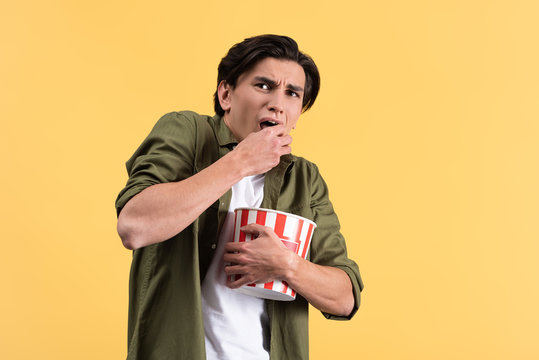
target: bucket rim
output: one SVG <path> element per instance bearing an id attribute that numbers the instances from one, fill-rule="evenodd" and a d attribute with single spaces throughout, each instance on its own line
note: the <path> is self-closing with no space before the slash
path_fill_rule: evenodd
<path id="1" fill-rule="evenodd" d="M 234 209 L 234 213 L 238 210 L 246 210 L 263 211 L 281 214 L 288 216 L 290 216 L 304 221 L 314 226 L 313 231 L 317 226 L 317 224 L 313 221 L 304 217 L 295 214 L 289 213 L 282 211 L 264 208 L 246 207 L 239 207 Z"/>

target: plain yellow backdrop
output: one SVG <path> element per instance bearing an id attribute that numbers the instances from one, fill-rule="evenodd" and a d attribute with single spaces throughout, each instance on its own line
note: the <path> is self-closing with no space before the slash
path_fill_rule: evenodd
<path id="1" fill-rule="evenodd" d="M 360 310 L 351 322 L 330 322 L 311 308 L 311 359 L 539 359 L 538 215 L 539 95 L 539 2 L 531 0 L 405 1 L 128 1 L 2 0 L 0 4 L 1 237 L 0 359 L 120 359 L 126 356 L 128 275 L 131 257 L 115 233 L 114 199 L 127 179 L 124 164 L 160 116 L 169 111 L 188 109 L 211 114 L 217 64 L 230 46 L 248 36 L 264 33 L 290 34 L 316 61 L 322 74 L 322 90 L 313 109 L 303 115 L 294 136 L 293 151 L 317 163 L 326 179 L 347 240 L 350 256 L 358 262 L 366 285 Z"/>

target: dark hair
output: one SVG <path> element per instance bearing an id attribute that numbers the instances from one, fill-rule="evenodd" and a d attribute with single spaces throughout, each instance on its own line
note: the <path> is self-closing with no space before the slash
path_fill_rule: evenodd
<path id="1" fill-rule="evenodd" d="M 299 51 L 297 43 L 291 37 L 267 34 L 248 38 L 241 42 L 234 45 L 222 59 L 218 67 L 218 71 L 217 88 L 222 80 L 226 81 L 230 86 L 235 87 L 238 79 L 240 75 L 249 70 L 257 63 L 262 60 L 269 57 L 294 61 L 298 63 L 304 69 L 306 80 L 302 108 L 303 112 L 307 110 L 313 105 L 318 93 L 320 86 L 320 78 L 317 66 L 309 56 Z M 223 116 L 225 112 L 220 105 L 217 89 L 214 95 L 214 109 L 217 114 Z"/>

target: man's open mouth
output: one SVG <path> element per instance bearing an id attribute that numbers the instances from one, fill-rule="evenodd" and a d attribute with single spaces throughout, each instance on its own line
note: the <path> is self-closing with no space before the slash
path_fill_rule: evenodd
<path id="1" fill-rule="evenodd" d="M 268 120 L 266 121 L 264 121 L 260 123 L 261 128 L 264 128 L 278 125 L 278 123 L 274 121 Z"/>

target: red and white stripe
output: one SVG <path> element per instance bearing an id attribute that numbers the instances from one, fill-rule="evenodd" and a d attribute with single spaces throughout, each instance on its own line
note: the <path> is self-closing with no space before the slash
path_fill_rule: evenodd
<path id="1" fill-rule="evenodd" d="M 282 212 L 265 209 L 239 208 L 235 210 L 235 217 L 233 238 L 235 242 L 246 242 L 252 240 L 251 235 L 241 232 L 240 228 L 245 225 L 254 223 L 272 228 L 277 236 L 279 237 L 285 246 L 300 256 L 305 259 L 309 248 L 314 228 L 317 227 L 315 223 L 299 216 Z M 246 285 L 238 290 L 241 292 L 260 297 L 278 300 L 295 300 L 295 291 L 289 287 L 286 281 L 275 280 L 267 283 L 253 283 Z M 229 277 L 233 282 L 241 277 L 241 275 L 233 275 Z"/>

